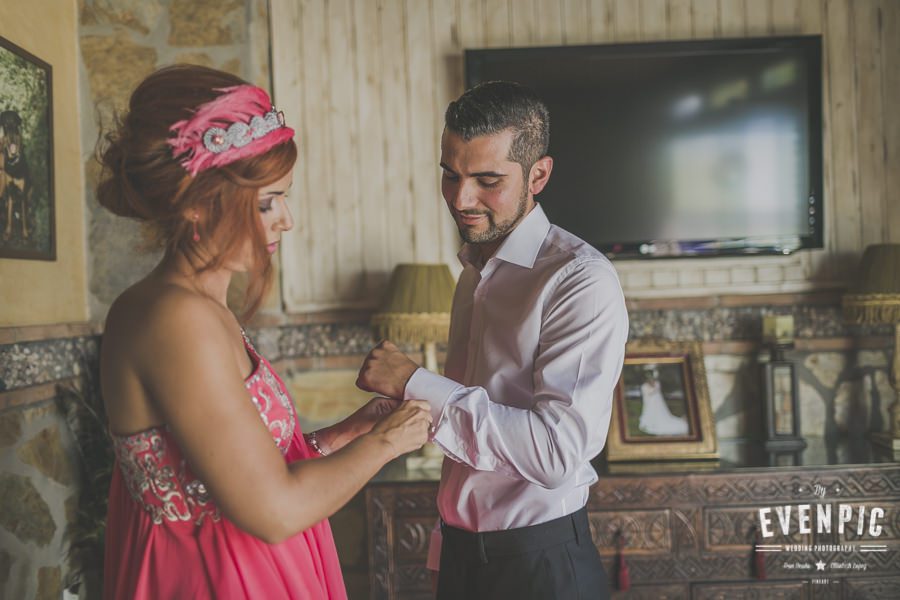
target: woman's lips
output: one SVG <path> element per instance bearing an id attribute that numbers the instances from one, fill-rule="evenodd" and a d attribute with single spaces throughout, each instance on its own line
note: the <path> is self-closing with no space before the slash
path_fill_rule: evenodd
<path id="1" fill-rule="evenodd" d="M 278 247 L 279 242 L 275 240 L 275 242 L 270 243 L 267 245 L 267 249 L 270 254 L 274 254 L 276 251 Z"/>

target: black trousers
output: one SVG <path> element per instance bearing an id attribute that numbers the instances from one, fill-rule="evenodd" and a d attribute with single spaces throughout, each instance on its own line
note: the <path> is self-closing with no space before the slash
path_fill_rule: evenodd
<path id="1" fill-rule="evenodd" d="M 571 515 L 533 526 L 482 533 L 470 532 L 442 524 L 442 542 L 437 600 L 605 600 L 610 598 L 609 584 L 598 553 L 591 539 L 586 508 Z"/>

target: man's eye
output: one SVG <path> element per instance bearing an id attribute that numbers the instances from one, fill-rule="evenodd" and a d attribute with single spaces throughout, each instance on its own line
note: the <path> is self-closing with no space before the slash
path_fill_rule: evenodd
<path id="1" fill-rule="evenodd" d="M 500 179 L 480 179 L 479 182 L 481 186 L 487 188 L 491 188 L 495 187 L 500 183 Z"/>
<path id="2" fill-rule="evenodd" d="M 458 176 L 452 173 L 445 171 L 443 171 L 443 178 L 448 180 L 451 181 L 456 181 L 459 179 Z"/>

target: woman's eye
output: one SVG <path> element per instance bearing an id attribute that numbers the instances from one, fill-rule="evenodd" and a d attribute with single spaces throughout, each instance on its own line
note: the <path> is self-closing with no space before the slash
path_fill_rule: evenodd
<path id="1" fill-rule="evenodd" d="M 272 209 L 273 200 L 271 198 L 267 198 L 260 201 L 259 206 L 259 212 L 263 213 L 267 212 Z"/>

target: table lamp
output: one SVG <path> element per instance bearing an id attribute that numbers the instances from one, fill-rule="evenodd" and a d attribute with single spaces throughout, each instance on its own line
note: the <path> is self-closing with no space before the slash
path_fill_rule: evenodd
<path id="1" fill-rule="evenodd" d="M 891 382 L 895 392 L 895 398 L 889 409 L 890 421 L 887 432 L 877 432 L 872 434 L 872 439 L 876 444 L 888 447 L 895 452 L 900 451 L 900 399 L 896 396 L 900 388 L 900 243 L 870 245 L 864 251 L 858 270 L 859 278 L 857 284 L 844 295 L 842 303 L 845 321 L 857 324 L 888 324 L 894 326 L 894 346 Z"/>
<path id="2" fill-rule="evenodd" d="M 381 309 L 371 319 L 379 338 L 390 340 L 398 345 L 410 344 L 421 345 L 424 357 L 424 367 L 433 372 L 438 373 L 436 345 L 448 341 L 450 313 L 455 286 L 454 280 L 446 264 L 398 264 L 393 271 Z M 430 442 L 418 453 L 414 453 L 407 457 L 407 467 L 413 469 L 426 469 L 439 468 L 444 455 Z"/>
<path id="3" fill-rule="evenodd" d="M 451 308 L 455 284 L 447 264 L 398 264 L 392 273 L 385 299 L 379 312 L 373 315 L 372 322 L 380 338 L 389 340 L 399 345 L 409 344 L 422 345 L 426 369 L 437 373 L 436 344 L 447 342 Z"/>

